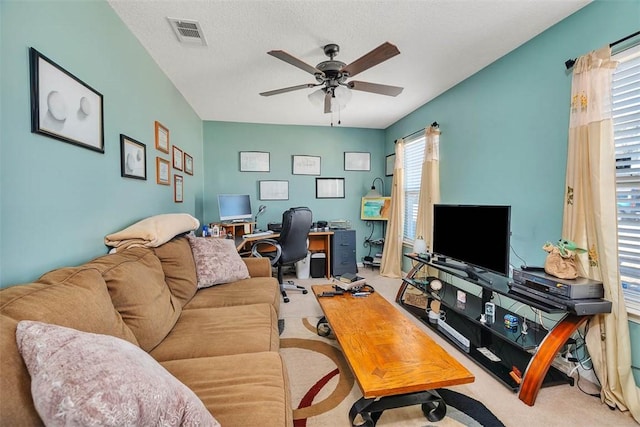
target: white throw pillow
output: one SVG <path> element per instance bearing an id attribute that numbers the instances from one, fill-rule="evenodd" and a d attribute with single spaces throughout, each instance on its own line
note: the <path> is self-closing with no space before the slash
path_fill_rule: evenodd
<path id="1" fill-rule="evenodd" d="M 20 321 L 17 326 L 16 334 L 17 344 L 31 377 L 31 391 L 36 409 L 46 426 L 78 425 L 123 426 L 220 426 L 193 391 L 179 381 L 142 349 L 126 341 L 112 336 L 89 333 L 65 327 L 34 321 Z"/>
<path id="2" fill-rule="evenodd" d="M 249 278 L 250 276 L 246 265 L 238 253 L 233 240 L 220 238 L 187 236 L 192 250 L 195 262 L 198 282 L 198 288 L 203 288 Z"/>

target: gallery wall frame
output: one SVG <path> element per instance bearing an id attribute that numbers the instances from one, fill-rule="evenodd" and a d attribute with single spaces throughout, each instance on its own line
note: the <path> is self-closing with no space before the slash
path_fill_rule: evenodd
<path id="1" fill-rule="evenodd" d="M 370 153 L 366 152 L 344 152 L 344 171 L 370 171 Z"/>
<path id="2" fill-rule="evenodd" d="M 259 200 L 289 200 L 289 181 L 285 180 L 260 180 L 259 183 Z"/>
<path id="3" fill-rule="evenodd" d="M 156 157 L 156 180 L 157 184 L 164 185 L 170 185 L 170 162 L 167 160 L 160 157 Z"/>
<path id="4" fill-rule="evenodd" d="M 390 211 L 391 201 L 391 197 L 387 197 L 369 198 L 363 197 L 361 203 L 361 220 L 388 220 Z"/>
<path id="5" fill-rule="evenodd" d="M 270 172 L 270 152 L 248 151 L 241 151 L 239 154 L 240 167 L 240 171 L 245 172 Z"/>
<path id="6" fill-rule="evenodd" d="M 146 145 L 138 141 L 123 134 L 120 134 L 121 162 L 121 175 L 122 177 L 146 180 Z"/>
<path id="7" fill-rule="evenodd" d="M 174 202 L 178 203 L 182 203 L 183 201 L 183 176 L 175 174 L 174 177 Z"/>
<path id="8" fill-rule="evenodd" d="M 181 149 L 174 145 L 172 148 L 173 168 L 182 171 L 183 169 L 183 152 Z"/>
<path id="9" fill-rule="evenodd" d="M 193 157 L 188 154 L 185 151 L 184 156 L 184 171 L 186 174 L 193 175 Z"/>
<path id="10" fill-rule="evenodd" d="M 316 178 L 316 199 L 335 198 L 345 198 L 345 178 L 326 178 Z"/>
<path id="11" fill-rule="evenodd" d="M 386 156 L 385 171 L 385 176 L 393 176 L 394 172 L 396 155 L 394 153 Z"/>
<path id="12" fill-rule="evenodd" d="M 169 129 L 164 126 L 159 122 L 155 120 L 155 148 L 160 151 L 169 154 L 170 142 L 170 136 Z"/>
<path id="13" fill-rule="evenodd" d="M 292 155 L 292 174 L 297 175 L 321 175 L 321 156 L 297 155 Z"/>
<path id="14" fill-rule="evenodd" d="M 104 128 L 103 95 L 94 89 L 32 47 L 29 49 L 31 104 L 31 132 L 40 134 L 98 152 L 104 153 Z"/>

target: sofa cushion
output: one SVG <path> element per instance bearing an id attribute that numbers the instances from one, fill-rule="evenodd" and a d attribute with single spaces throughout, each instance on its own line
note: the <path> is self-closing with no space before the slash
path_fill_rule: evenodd
<path id="1" fill-rule="evenodd" d="M 241 280 L 231 283 L 218 285 L 210 288 L 199 289 L 196 294 L 184 307 L 185 310 L 195 308 L 232 306 L 265 303 L 271 304 L 275 309 L 278 314 L 281 300 L 280 295 L 279 285 L 276 279 L 271 277 L 260 277 Z"/>
<path id="2" fill-rule="evenodd" d="M 196 393 L 210 411 L 223 426 L 293 426 L 293 413 L 291 405 L 290 388 L 286 370 L 279 352 L 266 352 L 201 358 L 160 362 L 167 370 Z"/>
<path id="3" fill-rule="evenodd" d="M 149 353 L 158 361 L 236 354 L 253 352 L 274 351 L 279 350 L 279 337 L 277 325 L 277 315 L 274 308 L 268 304 L 256 304 L 236 307 L 206 308 L 184 310 L 173 329 L 162 342 Z"/>
<path id="4" fill-rule="evenodd" d="M 82 332 L 74 329 L 34 321 L 22 321 L 17 325 L 16 338 L 18 347 L 32 379 L 32 393 L 37 411 L 47 426 L 82 425 L 120 426 L 128 425 L 207 426 L 220 426 L 194 393 L 138 347 L 128 342 L 112 336 Z"/>
<path id="5" fill-rule="evenodd" d="M 16 326 L 20 320 L 36 320 L 68 327 L 84 331 L 115 336 L 137 345 L 137 340 L 114 307 L 101 274 L 95 269 L 76 267 L 56 270 L 43 275 L 36 283 L 13 286 L 0 290 L 0 390 L 11 390 L 2 394 L 0 404 L 1 424 L 12 425 L 38 425 L 42 423 L 34 407 L 30 389 L 30 378 L 16 345 Z"/>
<path id="6" fill-rule="evenodd" d="M 189 242 L 191 246 L 195 262 L 198 282 L 198 288 L 202 288 L 243 279 L 249 278 L 248 268 L 238 253 L 233 240 L 228 239 L 187 236 Z"/>
<path id="7" fill-rule="evenodd" d="M 98 269 L 102 273 L 114 306 L 136 337 L 141 348 L 148 351 L 155 347 L 170 332 L 181 312 L 181 302 L 173 296 L 164 280 L 164 274 L 160 261 L 151 249 L 138 247 L 129 248 L 124 251 L 100 257 L 84 265 Z"/>
<path id="8" fill-rule="evenodd" d="M 197 290 L 197 279 L 195 263 L 190 244 L 185 236 L 175 237 L 175 238 L 164 244 L 154 249 L 154 252 L 161 262 L 162 268 L 164 272 L 166 282 L 172 294 L 180 301 L 183 306 L 194 296 Z"/>

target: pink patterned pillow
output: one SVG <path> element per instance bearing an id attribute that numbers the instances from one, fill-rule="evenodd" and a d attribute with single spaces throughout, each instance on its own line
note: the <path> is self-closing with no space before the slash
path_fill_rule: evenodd
<path id="1" fill-rule="evenodd" d="M 17 324 L 16 337 L 19 350 L 31 376 L 31 390 L 37 412 L 47 426 L 78 425 L 122 426 L 127 425 L 220 426 L 196 395 L 167 371 L 142 349 L 121 339 L 107 335 L 93 334 L 55 325 L 32 321 L 22 321 Z"/>
<path id="2" fill-rule="evenodd" d="M 198 289 L 249 278 L 250 276 L 246 265 L 238 253 L 234 241 L 229 239 L 196 237 L 188 235 L 188 238 L 193 254 L 195 260 L 198 283 Z"/>

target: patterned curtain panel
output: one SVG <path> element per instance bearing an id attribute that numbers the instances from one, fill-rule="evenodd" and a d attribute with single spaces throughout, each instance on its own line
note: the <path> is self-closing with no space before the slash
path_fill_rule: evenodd
<path id="1" fill-rule="evenodd" d="M 562 237 L 573 241 L 580 247 L 588 249 L 586 253 L 577 256 L 580 276 L 601 280 L 604 285 L 606 299 L 612 301 L 612 313 L 594 316 L 590 321 L 586 340 L 589 353 L 602 388 L 601 400 L 610 406 L 616 406 L 623 410 L 630 410 L 636 420 L 640 422 L 640 391 L 636 385 L 631 370 L 631 354 L 627 314 L 621 286 L 618 264 L 615 151 L 611 110 L 611 82 L 616 63 L 611 60 L 611 49 L 607 46 L 577 59 L 573 71 L 565 198 Z"/>
<path id="2" fill-rule="evenodd" d="M 385 244 L 381 261 L 380 274 L 385 277 L 398 278 L 402 278 L 402 252 L 404 219 L 403 215 L 404 209 L 404 170 L 403 166 L 404 162 L 404 140 L 401 139 L 396 142 L 394 172 L 392 180 L 391 201 L 390 214 L 385 239 Z"/>

